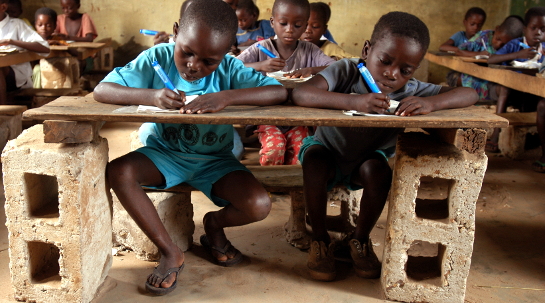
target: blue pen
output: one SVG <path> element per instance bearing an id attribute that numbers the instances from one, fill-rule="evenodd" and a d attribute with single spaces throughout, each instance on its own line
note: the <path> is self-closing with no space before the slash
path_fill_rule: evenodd
<path id="1" fill-rule="evenodd" d="M 159 32 L 157 31 L 144 29 L 140 29 L 140 33 L 144 35 L 154 36 Z M 171 34 L 169 34 L 169 36 L 174 36 Z"/>
<path id="2" fill-rule="evenodd" d="M 520 46 L 525 49 L 531 48 L 528 46 L 528 45 L 522 42 L 519 42 L 519 46 Z"/>
<path id="3" fill-rule="evenodd" d="M 167 88 L 173 91 L 178 94 L 179 94 L 179 92 L 174 86 L 171 81 L 168 77 L 164 70 L 162 68 L 157 61 L 155 61 L 151 63 L 153 67 L 161 79 L 164 83 Z"/>
<path id="4" fill-rule="evenodd" d="M 358 66 L 357 66 L 363 78 L 373 93 L 381 93 L 380 89 L 379 89 L 374 80 L 368 69 L 367 69 L 363 63 L 359 63 Z"/>
<path id="5" fill-rule="evenodd" d="M 258 48 L 264 53 L 271 58 L 277 58 L 277 56 L 275 55 L 270 51 L 264 47 L 260 44 L 257 44 L 256 47 Z"/>

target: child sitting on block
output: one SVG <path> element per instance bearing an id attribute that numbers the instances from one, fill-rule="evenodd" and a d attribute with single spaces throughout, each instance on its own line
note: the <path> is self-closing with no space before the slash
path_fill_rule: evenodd
<path id="1" fill-rule="evenodd" d="M 334 63 L 314 77 L 293 90 L 292 98 L 294 103 L 301 106 L 342 110 L 354 110 L 371 113 L 384 113 L 389 107 L 390 100 L 399 100 L 400 104 L 395 111 L 395 115 L 404 116 L 420 115 L 444 109 L 464 107 L 474 104 L 479 98 L 472 88 L 451 88 L 418 81 L 412 77 L 426 54 L 430 40 L 428 29 L 422 21 L 413 15 L 402 12 L 390 12 L 380 18 L 375 26 L 370 40 L 365 41 L 362 52 L 362 59 L 343 59 Z M 384 207 L 392 179 L 392 172 L 383 151 L 394 146 L 398 134 L 404 130 L 396 128 L 332 127 L 318 126 L 315 135 L 305 138 L 299 154 L 303 169 L 304 195 L 312 232 L 312 241 L 307 264 L 311 277 L 318 280 L 331 281 L 336 277 L 335 259 L 333 255 L 334 245 L 330 238 L 326 224 L 327 192 L 337 184 L 343 184 L 349 189 L 354 190 L 364 188 L 360 203 L 360 212 L 355 230 L 349 241 L 350 253 L 357 276 L 365 278 L 379 278 L 381 265 L 373 250 L 370 234 Z M 360 73 L 358 63 L 365 64 L 381 92 L 373 94 Z"/>
<path id="2" fill-rule="evenodd" d="M 235 158 L 231 151 L 233 147 L 233 125 L 208 125 L 161 123 L 145 123 L 140 130 L 140 137 L 145 146 L 110 162 L 107 167 L 107 175 L 110 184 L 125 209 L 160 251 L 161 257 L 159 264 L 146 280 L 146 289 L 153 294 L 160 295 L 168 293 L 176 287 L 178 275 L 184 265 L 184 254 L 171 240 L 152 203 L 141 186 L 165 189 L 184 182 L 200 190 L 222 209 L 207 213 L 203 219 L 205 234 L 200 237 L 201 243 L 212 255 L 217 265 L 232 266 L 242 261 L 242 253 L 233 246 L 224 233 L 224 228 L 244 225 L 264 219 L 271 209 L 271 202 L 267 192 L 246 167 Z M 241 61 L 226 54 L 234 42 L 237 26 L 237 19 L 234 11 L 225 3 L 219 0 L 191 1 L 174 30 L 175 43 L 163 43 L 146 50 L 126 66 L 114 69 L 95 89 L 94 96 L 96 101 L 117 104 L 152 105 L 162 108 L 179 109 L 181 114 L 201 114 L 219 111 L 231 104 L 271 105 L 283 102 L 287 99 L 287 90 L 275 80 L 244 66 Z M 152 66 L 155 61 L 159 64 L 171 80 L 178 93 L 167 88 Z M 185 102 L 190 95 L 200 95 L 190 103 Z"/>

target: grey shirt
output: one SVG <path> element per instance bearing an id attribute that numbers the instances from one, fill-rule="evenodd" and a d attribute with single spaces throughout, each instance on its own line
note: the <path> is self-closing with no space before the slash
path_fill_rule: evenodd
<path id="1" fill-rule="evenodd" d="M 336 163 L 340 168 L 343 175 L 348 175 L 366 159 L 373 152 L 378 149 L 384 149 L 395 145 L 397 135 L 403 129 L 393 128 L 367 128 L 327 127 L 319 126 L 316 131 L 314 139 L 321 142 L 334 154 Z M 362 60 L 354 58 L 355 59 L 343 59 L 334 63 L 318 74 L 325 78 L 329 86 L 328 90 L 334 92 L 350 94 L 351 93 L 362 94 L 369 93 L 366 85 L 356 65 Z M 413 78 L 408 81 L 404 87 L 399 90 L 388 95 L 391 99 L 399 101 L 410 96 L 417 96 L 424 97 L 436 95 L 440 92 L 441 86 L 433 84 L 422 82 Z"/>

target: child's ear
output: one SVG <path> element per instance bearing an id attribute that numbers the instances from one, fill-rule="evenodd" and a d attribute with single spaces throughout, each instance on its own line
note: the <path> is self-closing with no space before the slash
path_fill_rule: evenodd
<path id="1" fill-rule="evenodd" d="M 270 22 L 272 27 L 274 24 L 274 19 L 271 15 Z"/>
<path id="2" fill-rule="evenodd" d="M 367 60 L 368 55 L 371 47 L 371 44 L 369 40 L 366 40 L 364 43 L 363 49 L 362 50 L 362 54 L 361 56 L 363 60 Z"/>
<path id="3" fill-rule="evenodd" d="M 175 41 L 177 37 L 179 26 L 178 22 L 174 22 L 173 27 L 173 40 Z"/>

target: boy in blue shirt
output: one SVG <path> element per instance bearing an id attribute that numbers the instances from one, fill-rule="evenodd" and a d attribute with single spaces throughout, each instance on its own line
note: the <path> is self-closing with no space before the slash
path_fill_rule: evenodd
<path id="1" fill-rule="evenodd" d="M 372 113 L 384 113 L 389 107 L 389 100 L 394 99 L 401 101 L 394 114 L 402 116 L 420 115 L 443 109 L 465 107 L 473 104 L 479 99 L 474 89 L 461 87 L 453 88 L 421 82 L 412 77 L 426 53 L 429 43 L 429 33 L 425 24 L 415 16 L 401 12 L 391 12 L 381 17 L 375 26 L 370 41 L 365 41 L 361 59 L 343 59 L 334 63 L 308 81 L 293 90 L 292 97 L 295 104 L 302 106 L 343 110 L 354 110 Z M 384 207 L 392 179 L 392 172 L 382 150 L 391 148 L 402 129 L 388 128 L 350 128 L 318 126 L 315 135 L 305 138 L 299 155 L 303 168 L 304 196 L 312 230 L 312 240 L 307 266 L 311 277 L 318 280 L 331 281 L 336 277 L 335 261 L 333 256 L 334 246 L 327 231 L 326 220 L 327 192 L 340 182 L 350 189 L 364 189 L 360 202 L 360 212 L 355 230 L 349 241 L 350 253 L 356 274 L 363 278 L 376 278 L 380 276 L 381 265 L 374 251 L 369 235 Z M 357 65 L 364 62 L 382 93 L 373 93 L 362 78 Z"/>
<path id="2" fill-rule="evenodd" d="M 237 32 L 237 38 L 238 46 L 249 46 L 258 41 L 275 36 L 275 32 L 271 25 L 270 20 L 258 20 L 259 14 L 259 9 L 252 0 L 241 0 L 238 5 L 236 12 L 238 20 L 238 24 L 239 28 Z"/>
<path id="3" fill-rule="evenodd" d="M 439 47 L 439 51 L 450 51 L 458 53 L 458 47 L 466 42 L 481 30 L 486 20 L 486 12 L 482 9 L 478 7 L 471 7 L 466 13 L 463 22 L 466 31 L 459 31 L 454 34 L 445 42 Z"/>
<path id="4" fill-rule="evenodd" d="M 153 123 L 144 125 L 139 135 L 145 146 L 110 162 L 107 168 L 107 175 L 111 186 L 127 211 L 161 252 L 160 262 L 146 282 L 146 289 L 153 294 L 162 295 L 170 292 L 176 287 L 178 275 L 184 265 L 184 254 L 171 240 L 150 200 L 141 186 L 167 188 L 185 182 L 200 190 L 222 209 L 207 213 L 203 219 L 205 234 L 201 236 L 201 244 L 210 251 L 218 265 L 231 266 L 242 261 L 242 255 L 227 239 L 224 232 L 225 227 L 244 225 L 264 219 L 269 213 L 271 205 L 267 192 L 255 178 L 232 154 L 233 126 L 227 125 L 166 124 Z M 95 89 L 95 100 L 106 103 L 154 105 L 159 107 L 180 109 L 180 114 L 200 114 L 219 111 L 229 105 L 245 104 L 258 105 L 273 105 L 287 100 L 287 91 L 275 80 L 243 66 L 242 62 L 226 54 L 234 42 L 237 26 L 236 14 L 227 4 L 219 0 L 193 1 L 174 28 L 175 44 L 161 44 L 145 51 L 124 67 L 115 69 Z M 158 61 L 180 93 L 164 88 L 164 84 L 151 66 L 153 61 Z M 184 103 L 188 95 L 201 95 L 188 104 Z"/>

